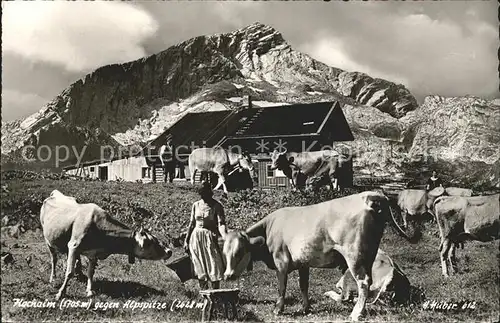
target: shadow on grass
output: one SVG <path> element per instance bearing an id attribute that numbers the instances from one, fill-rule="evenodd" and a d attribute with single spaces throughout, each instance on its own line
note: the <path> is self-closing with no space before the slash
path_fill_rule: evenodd
<path id="1" fill-rule="evenodd" d="M 244 305 L 248 304 L 255 305 L 270 305 L 273 309 L 276 303 L 277 299 L 277 298 L 266 299 L 262 299 L 260 300 L 254 299 L 240 298 L 239 300 L 239 304 Z M 296 305 L 294 304 L 300 303 L 301 305 L 301 300 L 297 300 L 297 299 L 292 297 L 288 297 L 286 298 L 285 299 L 285 306 Z"/>
<path id="2" fill-rule="evenodd" d="M 236 321 L 240 321 L 259 322 L 264 322 L 266 321 L 261 318 L 257 317 L 254 312 L 240 309 L 238 311 L 238 320 Z"/>
<path id="3" fill-rule="evenodd" d="M 101 280 L 94 281 L 94 290 L 99 294 L 104 294 L 113 298 L 145 296 L 157 295 L 162 296 L 166 296 L 165 292 L 146 286 L 136 282 L 122 281 L 111 281 L 105 279 Z"/>

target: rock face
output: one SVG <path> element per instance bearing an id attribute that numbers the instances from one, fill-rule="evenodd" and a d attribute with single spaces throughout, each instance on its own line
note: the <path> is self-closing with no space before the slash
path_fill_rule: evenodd
<path id="1" fill-rule="evenodd" d="M 404 116 L 408 112 L 414 110 L 417 105 L 415 98 L 411 94 L 403 85 L 391 83 L 381 79 L 374 79 L 363 73 L 351 72 L 341 72 L 338 78 L 338 89 L 341 94 L 353 98 L 357 102 L 364 105 L 372 106 L 397 118 Z"/>
<path id="2" fill-rule="evenodd" d="M 393 175 L 401 171 L 401 164 L 405 159 L 420 155 L 425 142 L 434 144 L 449 162 L 458 157 L 466 157 L 489 164 L 498 160 L 498 148 L 493 147 L 498 140 L 498 112 L 494 111 L 495 104 L 475 98 L 449 98 L 429 97 L 420 108 L 414 97 L 404 86 L 356 72 L 349 72 L 323 64 L 300 52 L 293 50 L 278 31 L 269 26 L 256 23 L 231 33 L 197 37 L 173 46 L 162 52 L 133 62 L 104 66 L 74 83 L 38 112 L 24 120 L 2 124 L 2 153 L 17 157 L 26 145 L 42 146 L 73 145 L 77 147 L 92 146 L 85 159 L 92 159 L 99 155 L 98 146 L 103 144 L 115 147 L 146 143 L 153 139 L 188 112 L 232 109 L 239 105 L 243 95 L 250 95 L 257 107 L 288 103 L 338 100 L 345 104 L 344 112 L 356 138 L 353 146 L 357 153 L 355 165 L 360 171 L 378 175 Z M 435 132 L 435 124 L 447 124 Z"/>
<path id="3" fill-rule="evenodd" d="M 480 161 L 491 164 L 497 161 L 500 155 L 500 106 L 493 101 L 489 101 L 474 97 L 452 98 L 447 98 L 436 96 L 431 96 L 426 98 L 423 104 L 416 112 L 411 126 L 418 128 L 410 151 L 411 156 L 422 155 L 426 149 L 440 159 L 452 161 L 458 158 L 466 158 L 472 161 Z"/>

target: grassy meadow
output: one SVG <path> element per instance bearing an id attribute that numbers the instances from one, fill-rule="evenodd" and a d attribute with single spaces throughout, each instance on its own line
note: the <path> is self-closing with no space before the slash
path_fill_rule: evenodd
<path id="1" fill-rule="evenodd" d="M 191 280 L 182 284 L 163 262 L 138 261 L 133 265 L 128 264 L 127 257 L 115 255 L 99 263 L 96 270 L 94 287 L 96 291 L 89 308 L 66 307 L 57 302 L 55 308 L 34 308 L 15 305 L 15 299 L 53 301 L 64 275 L 66 256 L 59 258 L 55 285 L 49 284 L 50 256 L 42 238 L 39 222 L 39 210 L 43 200 L 56 188 L 64 194 L 76 197 L 79 202 L 94 202 L 128 225 L 136 227 L 142 224 L 151 229 L 153 233 L 171 243 L 187 226 L 191 203 L 197 199 L 196 191 L 188 184 L 153 184 L 45 179 L 11 179 L 2 181 L 2 217 L 8 216 L 8 225 L 22 223 L 27 230 L 17 238 L 2 235 L 2 252 L 10 252 L 16 261 L 12 264 L 2 264 L 1 287 L 2 322 L 11 321 L 192 321 L 201 320 L 201 309 L 180 307 L 180 302 L 199 301 L 197 281 Z M 409 244 L 387 226 L 381 246 L 406 273 L 414 288 L 426 296 L 422 299 L 415 298 L 412 303 L 405 305 L 378 304 L 367 307 L 367 321 L 445 322 L 460 321 L 488 322 L 499 321 L 499 241 L 487 243 L 474 242 L 466 243 L 464 249 L 457 250 L 460 273 L 448 279 L 442 277 L 439 262 L 439 237 L 435 223 L 424 223 L 422 240 L 417 244 Z M 222 288 L 240 287 L 239 321 L 343 321 L 348 320 L 354 304 L 339 304 L 322 295 L 333 288 L 341 275 L 340 270 L 312 269 L 310 279 L 311 314 L 305 316 L 297 314 L 301 300 L 297 271 L 289 276 L 285 314 L 276 318 L 272 313 L 277 296 L 277 281 L 275 273 L 260 263 L 256 263 L 252 272 L 245 273 L 239 282 L 222 282 Z M 244 229 L 272 211 L 284 206 L 310 204 L 337 197 L 336 193 L 325 190 L 314 196 L 282 191 L 249 190 L 229 194 L 229 198 L 222 198 L 218 191 L 216 197 L 224 204 L 230 229 Z M 476 301 L 475 309 L 453 311 L 434 311 L 424 309 L 425 301 Z M 85 282 L 72 279 L 68 287 L 66 299 L 85 302 Z M 134 308 L 124 307 L 127 301 L 154 303 L 163 308 Z M 174 248 L 174 257 L 183 253 L 182 248 Z M 86 258 L 82 256 L 85 274 Z M 114 308 L 95 308 L 106 305 Z M 345 194 L 357 192 L 353 190 Z"/>

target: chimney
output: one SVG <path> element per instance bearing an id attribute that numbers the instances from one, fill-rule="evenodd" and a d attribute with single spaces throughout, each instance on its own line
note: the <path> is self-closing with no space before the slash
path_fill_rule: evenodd
<path id="1" fill-rule="evenodd" d="M 251 96 L 249 95 L 245 95 L 244 97 L 243 95 L 242 105 L 242 109 L 251 109 L 252 107 L 252 103 Z"/>

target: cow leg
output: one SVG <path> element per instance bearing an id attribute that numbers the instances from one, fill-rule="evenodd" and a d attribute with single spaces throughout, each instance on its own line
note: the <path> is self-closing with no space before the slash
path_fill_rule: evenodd
<path id="1" fill-rule="evenodd" d="M 451 242 L 449 239 L 445 238 L 441 243 L 440 248 L 440 256 L 442 271 L 443 276 L 445 277 L 449 277 L 448 265 L 447 262 L 448 254 L 451 247 Z"/>
<path id="2" fill-rule="evenodd" d="M 225 184 L 225 178 L 223 174 L 222 173 L 218 173 L 218 183 L 214 190 L 216 190 L 220 188 L 220 186 L 223 186 L 224 193 L 226 194 L 228 193 L 227 188 Z"/>
<path id="3" fill-rule="evenodd" d="M 277 315 L 283 313 L 284 309 L 285 296 L 286 292 L 288 273 L 287 275 L 287 270 L 279 269 L 277 271 L 277 276 L 279 284 L 279 294 L 278 298 L 274 312 Z"/>
<path id="4" fill-rule="evenodd" d="M 228 192 L 227 187 L 226 186 L 224 182 L 223 182 L 222 186 L 223 185 L 224 194 L 226 194 L 227 196 Z"/>
<path id="5" fill-rule="evenodd" d="M 407 229 L 407 222 L 408 214 L 407 210 L 405 210 L 400 214 L 402 215 L 403 223 L 403 228 L 406 229 Z"/>
<path id="6" fill-rule="evenodd" d="M 345 301 L 349 299 L 349 293 L 347 293 L 347 291 L 346 270 L 344 270 L 342 274 L 342 276 L 337 283 L 335 287 L 340 291 L 340 294 L 332 290 L 324 293 L 324 295 L 332 299 L 336 302 L 340 302 Z"/>
<path id="7" fill-rule="evenodd" d="M 334 177 L 333 180 L 331 177 L 330 180 L 330 185 L 332 190 L 336 190 L 339 191 L 338 181 L 337 178 Z"/>
<path id="8" fill-rule="evenodd" d="M 191 184 L 194 185 L 195 183 L 195 178 L 197 170 L 198 169 L 193 169 L 191 173 Z"/>
<path id="9" fill-rule="evenodd" d="M 56 296 L 56 300 L 58 300 L 62 297 L 66 290 L 67 286 L 69 280 L 74 274 L 75 263 L 78 256 L 77 253 L 77 244 L 71 241 L 68 244 L 68 251 L 67 268 L 65 278 L 61 287 L 59 291 Z"/>
<path id="10" fill-rule="evenodd" d="M 216 186 L 214 187 L 214 191 L 215 190 L 219 189 L 222 184 L 222 178 L 220 174 L 218 174 L 218 182 Z"/>
<path id="11" fill-rule="evenodd" d="M 82 263 L 81 256 L 78 256 L 76 260 L 75 271 L 76 276 L 79 281 L 81 281 L 85 279 L 85 277 L 82 270 Z"/>
<path id="12" fill-rule="evenodd" d="M 302 311 L 304 314 L 308 313 L 310 309 L 310 305 L 308 292 L 309 284 L 309 274 L 310 272 L 309 267 L 303 267 L 298 270 L 299 274 L 299 284 L 302 295 L 303 301 L 302 307 Z"/>
<path id="13" fill-rule="evenodd" d="M 340 302 L 345 301 L 349 299 L 349 293 L 347 293 L 347 280 L 346 278 L 347 272 L 344 272 L 342 277 L 339 280 L 336 285 L 336 289 L 340 290 L 340 294 L 334 293 L 336 294 L 332 294 L 329 296 L 337 302 Z"/>
<path id="14" fill-rule="evenodd" d="M 89 263 L 88 262 L 87 275 L 87 290 L 86 288 L 87 297 L 90 297 L 94 295 L 92 288 L 93 280 L 93 276 L 95 272 L 95 269 L 97 265 L 97 258 L 94 256 L 90 257 L 88 257 Z"/>
<path id="15" fill-rule="evenodd" d="M 343 274 L 343 275 L 337 284 L 336 287 L 341 290 L 340 297 L 340 301 L 342 302 L 349 301 L 351 294 L 352 293 L 348 290 L 347 281 L 347 274 L 348 276 L 347 269 L 346 269 Z"/>
<path id="16" fill-rule="evenodd" d="M 456 245 L 454 242 L 452 245 L 451 243 L 450 249 L 448 253 L 448 261 L 450 272 L 450 274 L 453 274 L 457 272 L 456 267 L 457 267 L 456 260 Z"/>
<path id="17" fill-rule="evenodd" d="M 52 283 L 54 282 L 56 274 L 56 268 L 58 257 L 56 249 L 52 247 L 48 246 L 51 256 L 51 272 L 49 282 Z"/>
<path id="18" fill-rule="evenodd" d="M 358 298 L 356 303 L 351 314 L 351 321 L 359 321 L 360 318 L 364 313 L 369 290 L 372 283 L 371 273 L 371 269 L 369 270 L 365 264 L 359 261 L 348 263 L 348 264 L 352 274 L 356 281 L 358 289 Z"/>

